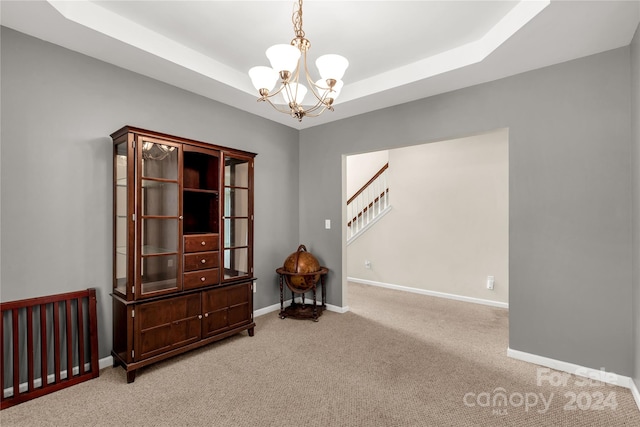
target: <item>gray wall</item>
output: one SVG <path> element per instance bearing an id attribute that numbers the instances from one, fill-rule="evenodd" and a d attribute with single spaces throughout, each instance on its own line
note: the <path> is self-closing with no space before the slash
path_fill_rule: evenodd
<path id="1" fill-rule="evenodd" d="M 275 269 L 298 244 L 298 131 L 285 127 L 176 88 L 33 38 L 3 27 L 1 37 L 1 233 L 1 282 L 2 302 L 93 287 L 98 289 L 100 358 L 109 356 L 111 347 L 112 216 L 112 147 L 109 134 L 126 124 L 258 153 L 255 163 L 255 274 L 259 280 L 255 309 L 278 303 L 279 298 Z"/>
<path id="2" fill-rule="evenodd" d="M 510 348 L 626 375 L 634 375 L 632 292 L 636 291 L 636 330 L 640 330 L 638 315 L 638 232 L 635 228 L 635 266 L 632 260 L 631 157 L 631 55 L 628 47 L 601 54 L 298 132 L 144 77 L 4 28 L 1 39 L 1 247 L 0 281 L 2 302 L 90 287 L 99 288 L 100 357 L 108 356 L 111 346 L 111 150 L 109 133 L 126 124 L 256 152 L 256 275 L 260 280 L 255 300 L 257 309 L 278 302 L 274 268 L 302 242 L 330 269 L 328 303 L 342 306 L 342 233 L 341 229 L 342 155 L 406 146 L 470 135 L 503 127 L 510 128 Z M 639 151 L 637 106 L 633 120 L 635 148 Z M 638 61 L 638 35 L 633 44 L 634 64 Z M 324 218 L 332 219 L 332 230 L 324 230 Z M 635 361 L 636 380 L 640 375 L 639 361 Z M 638 104 L 637 84 L 633 100 Z M 639 225 L 637 210 L 632 220 Z M 639 80 L 637 66 L 632 77 Z M 632 287 L 632 269 L 637 274 Z"/>
<path id="3" fill-rule="evenodd" d="M 640 26 L 639 26 L 633 39 L 631 47 L 632 69 L 631 73 L 632 91 L 632 117 L 633 173 L 633 229 L 633 274 L 634 308 L 635 346 L 635 380 L 636 386 L 640 391 Z"/>
<path id="4" fill-rule="evenodd" d="M 300 142 L 300 239 L 332 270 L 328 291 L 329 303 L 343 305 L 341 288 L 342 266 L 340 229 L 323 230 L 323 219 L 328 218 L 335 223 L 341 219 L 341 155 L 406 146 L 469 135 L 504 127 L 509 128 L 510 304 L 510 348 L 597 369 L 601 368 L 627 376 L 633 375 L 631 199 L 631 181 L 630 48 L 626 47 L 569 62 L 301 131 Z"/>

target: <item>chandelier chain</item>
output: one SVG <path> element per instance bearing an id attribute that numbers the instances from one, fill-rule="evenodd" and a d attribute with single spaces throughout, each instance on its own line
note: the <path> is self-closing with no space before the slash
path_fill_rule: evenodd
<path id="1" fill-rule="evenodd" d="M 301 39 L 305 38 L 305 33 L 302 28 L 303 23 L 302 16 L 302 6 L 303 0 L 298 0 L 298 10 L 293 13 L 292 20 L 294 27 L 294 31 L 296 38 Z"/>

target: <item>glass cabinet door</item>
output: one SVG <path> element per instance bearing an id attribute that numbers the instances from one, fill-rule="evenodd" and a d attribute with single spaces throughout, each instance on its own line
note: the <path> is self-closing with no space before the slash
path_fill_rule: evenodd
<path id="1" fill-rule="evenodd" d="M 128 161 L 130 156 L 128 142 L 126 138 L 122 141 L 114 145 L 114 247 L 114 282 L 113 286 L 114 292 L 126 297 L 127 293 L 127 284 L 130 277 L 129 269 L 130 265 L 129 260 L 127 246 L 129 230 L 129 224 L 132 218 L 129 214 L 129 202 L 128 193 L 130 181 L 133 175 L 133 170 Z"/>
<path id="2" fill-rule="evenodd" d="M 140 137 L 138 141 L 138 175 L 139 182 L 137 198 L 138 217 L 137 238 L 139 255 L 138 274 L 140 282 L 136 289 L 136 297 L 142 297 L 153 294 L 173 292 L 181 289 L 181 260 L 179 255 L 181 248 L 181 205 L 179 175 L 179 169 L 181 150 L 179 146 L 161 141 Z"/>
<path id="3" fill-rule="evenodd" d="M 225 166 L 224 175 L 224 213 L 223 217 L 224 239 L 224 279 L 227 280 L 252 275 L 252 255 L 251 251 L 252 231 L 252 206 L 250 202 L 250 195 L 252 180 L 251 174 L 252 159 L 226 156 L 224 162 Z"/>

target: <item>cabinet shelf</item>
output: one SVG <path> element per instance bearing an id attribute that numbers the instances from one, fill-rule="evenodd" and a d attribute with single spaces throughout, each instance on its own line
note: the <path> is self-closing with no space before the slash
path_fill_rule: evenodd
<path id="1" fill-rule="evenodd" d="M 177 286 L 176 280 L 157 280 L 159 281 L 147 282 L 142 284 L 146 293 L 151 293 L 155 292 L 166 291 L 167 289 L 176 288 Z"/>
<path id="2" fill-rule="evenodd" d="M 186 192 L 196 193 L 211 194 L 218 196 L 219 192 L 218 190 L 214 190 L 195 188 L 183 188 L 183 191 Z"/>
<path id="3" fill-rule="evenodd" d="M 250 247 L 247 245 L 238 245 L 236 246 L 225 246 L 224 248 L 225 250 L 230 249 L 242 249 Z"/>
<path id="4" fill-rule="evenodd" d="M 142 188 L 145 189 L 149 188 L 160 187 L 166 184 L 177 184 L 178 182 L 177 180 L 167 179 L 148 177 L 142 177 Z"/>
<path id="5" fill-rule="evenodd" d="M 159 255 L 177 254 L 177 252 L 174 248 L 173 250 L 155 246 L 151 245 L 143 245 L 141 249 L 142 253 L 142 256 Z"/>

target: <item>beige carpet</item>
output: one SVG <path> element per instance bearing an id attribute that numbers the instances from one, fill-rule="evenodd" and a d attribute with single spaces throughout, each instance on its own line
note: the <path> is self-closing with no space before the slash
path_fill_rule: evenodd
<path id="1" fill-rule="evenodd" d="M 0 412 L 1 426 L 375 426 L 640 426 L 640 413 L 629 390 L 605 385 L 583 384 L 580 378 L 569 376 L 566 386 L 537 383 L 537 366 L 505 357 L 508 341 L 508 318 L 506 310 L 355 284 L 349 284 L 349 304 L 352 311 L 345 314 L 326 312 L 317 324 L 309 320 L 279 319 L 276 312 L 256 318 L 256 335 L 251 338 L 245 333 L 139 371 L 135 383 L 127 384 L 123 368 L 104 369 L 99 378 Z M 560 379 L 560 373 L 541 371 L 552 380 Z M 507 403 L 500 400 L 501 393 L 507 396 Z"/>

